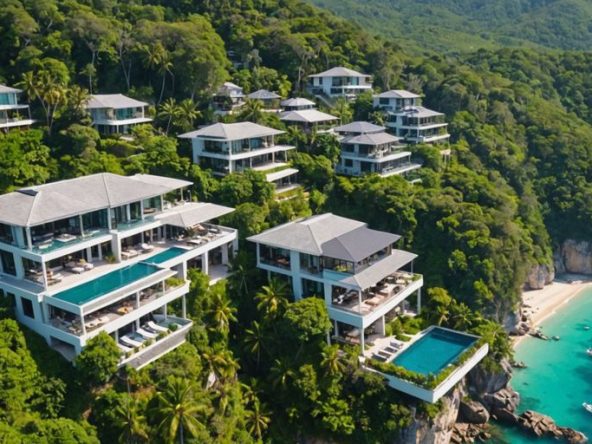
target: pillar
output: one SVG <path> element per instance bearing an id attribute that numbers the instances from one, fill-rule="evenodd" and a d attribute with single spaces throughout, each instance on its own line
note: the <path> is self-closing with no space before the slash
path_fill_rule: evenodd
<path id="1" fill-rule="evenodd" d="M 182 316 L 183 318 L 187 318 L 186 305 L 186 295 L 183 295 L 182 298 Z"/>
<path id="2" fill-rule="evenodd" d="M 42 269 L 43 283 L 45 289 L 49 288 L 48 287 L 47 274 L 47 269 L 46 264 L 43 260 L 41 264 L 42 265 Z"/>
<path id="3" fill-rule="evenodd" d="M 385 324 L 385 316 L 383 316 L 377 320 L 375 324 L 375 328 L 378 333 L 382 336 L 385 336 L 386 331 Z"/>
<path id="4" fill-rule="evenodd" d="M 140 291 L 139 291 L 137 292 L 136 293 L 136 309 L 140 307 Z"/>
<path id="5" fill-rule="evenodd" d="M 164 305 L 164 319 L 167 320 L 168 316 L 168 303 Z"/>
<path id="6" fill-rule="evenodd" d="M 292 284 L 295 300 L 298 300 L 302 298 L 302 281 L 300 273 L 300 253 L 292 250 L 290 253 L 290 270 L 292 278 Z"/>
<path id="7" fill-rule="evenodd" d="M 359 301 L 358 312 L 361 313 L 362 295 L 362 294 L 361 290 L 358 290 L 358 299 Z"/>
<path id="8" fill-rule="evenodd" d="M 229 248 L 229 244 L 226 244 L 221 247 L 222 257 L 222 264 L 228 264 L 229 260 L 229 253 L 228 255 Z"/>
<path id="9" fill-rule="evenodd" d="M 420 315 L 421 313 L 421 288 L 419 288 L 417 292 L 417 314 Z"/>
<path id="10" fill-rule="evenodd" d="M 365 332 L 363 327 L 361 327 L 360 330 L 360 336 L 361 354 L 363 355 L 365 351 Z"/>
<path id="11" fill-rule="evenodd" d="M 207 251 L 201 255 L 202 268 L 202 272 L 207 275 L 209 274 L 209 265 L 208 260 L 209 262 L 209 256 Z"/>

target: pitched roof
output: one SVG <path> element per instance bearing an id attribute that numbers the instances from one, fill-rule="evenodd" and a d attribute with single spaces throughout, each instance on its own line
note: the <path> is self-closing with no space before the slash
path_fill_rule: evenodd
<path id="1" fill-rule="evenodd" d="M 10 87 L 0 84 L 0 93 L 18 93 L 22 92 L 22 90 Z"/>
<path id="2" fill-rule="evenodd" d="M 364 74 L 349 68 L 343 67 L 335 67 L 326 71 L 316 74 L 310 75 L 307 77 L 369 77 L 369 74 Z"/>
<path id="3" fill-rule="evenodd" d="M 169 211 L 162 217 L 159 219 L 165 224 L 182 228 L 189 228 L 201 223 L 217 218 L 230 213 L 234 211 L 234 208 L 214 204 L 201 202 L 197 202 L 193 203 L 188 203 L 175 210 Z"/>
<path id="4" fill-rule="evenodd" d="M 398 270 L 413 261 L 417 256 L 416 254 L 402 250 L 393 250 L 392 254 L 366 268 L 360 272 L 346 278 L 341 281 L 343 284 L 363 290 L 373 286 L 381 280 L 391 274 L 394 270 Z"/>
<path id="5" fill-rule="evenodd" d="M 180 138 L 194 138 L 199 137 L 212 138 L 226 140 L 237 140 L 274 135 L 283 134 L 283 131 L 278 130 L 250 122 L 227 123 L 218 123 L 202 128 L 198 130 L 179 135 Z"/>
<path id="6" fill-rule="evenodd" d="M 443 113 L 439 112 L 426 108 L 422 106 L 415 106 L 413 107 L 408 107 L 394 113 L 395 114 L 405 114 L 411 117 L 432 117 L 445 115 Z"/>
<path id="7" fill-rule="evenodd" d="M 338 120 L 338 117 L 319 111 L 315 109 L 306 109 L 304 110 L 285 111 L 280 114 L 280 120 L 284 121 L 293 122 L 313 123 Z"/>
<path id="8" fill-rule="evenodd" d="M 420 98 L 421 96 L 412 92 L 405 90 L 390 90 L 379 94 L 375 97 L 382 98 Z"/>
<path id="9" fill-rule="evenodd" d="M 87 106 L 88 109 L 97 109 L 102 108 L 117 109 L 139 107 L 147 106 L 149 104 L 126 96 L 122 94 L 96 94 L 91 96 Z"/>
<path id="10" fill-rule="evenodd" d="M 281 106 L 286 107 L 294 107 L 311 106 L 315 106 L 316 104 L 315 102 L 305 98 L 301 98 L 297 97 L 298 98 L 291 98 L 284 100 L 281 102 Z"/>
<path id="11" fill-rule="evenodd" d="M 385 127 L 376 125 L 368 122 L 361 121 L 358 121 L 343 125 L 335 128 L 334 131 L 338 133 L 351 133 L 360 134 L 375 133 L 385 131 L 386 129 Z"/>
<path id="12" fill-rule="evenodd" d="M 241 87 L 231 82 L 225 82 L 217 91 L 216 95 L 227 95 L 235 97 L 244 97 L 243 90 Z"/>
<path id="13" fill-rule="evenodd" d="M 167 193 L 192 184 L 189 182 L 155 176 L 143 175 L 127 177 L 109 173 L 100 173 L 92 175 L 25 188 L 9 193 L 0 196 L 0 222 L 20 226 L 33 226 L 101 209 L 118 206 L 131 202 Z"/>
<path id="14" fill-rule="evenodd" d="M 269 91 L 265 89 L 261 89 L 259 90 L 251 93 L 246 96 L 250 99 L 263 100 L 268 100 L 277 99 L 281 98 L 281 96 L 273 92 Z"/>
<path id="15" fill-rule="evenodd" d="M 388 143 L 395 143 L 400 141 L 400 138 L 392 135 L 385 132 L 381 132 L 377 133 L 363 134 L 351 136 L 346 137 L 341 140 L 341 143 L 357 144 L 364 145 L 380 145 Z"/>
<path id="16" fill-rule="evenodd" d="M 283 248 L 317 256 L 326 256 L 356 262 L 363 259 L 397 241 L 401 237 L 394 234 L 369 229 L 365 223 L 327 213 L 292 222 L 276 227 L 247 239 L 251 241 L 280 248 Z"/>

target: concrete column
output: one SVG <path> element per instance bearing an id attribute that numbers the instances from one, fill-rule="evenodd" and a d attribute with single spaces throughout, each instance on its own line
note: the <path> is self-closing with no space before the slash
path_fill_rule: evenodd
<path id="1" fill-rule="evenodd" d="M 364 328 L 360 328 L 360 336 L 361 354 L 363 355 L 365 351 L 365 335 Z"/>
<path id="2" fill-rule="evenodd" d="M 41 263 L 42 267 L 43 285 L 46 290 L 48 288 L 47 273 L 47 269 L 46 264 L 44 261 Z"/>
<path id="3" fill-rule="evenodd" d="M 183 295 L 182 298 L 182 316 L 183 318 L 187 318 L 186 303 L 186 295 Z"/>
<path id="4" fill-rule="evenodd" d="M 130 204 L 126 204 L 125 207 L 127 221 L 131 220 L 131 215 Z"/>
<path id="5" fill-rule="evenodd" d="M 300 256 L 299 252 L 295 251 L 290 251 L 290 263 L 292 279 L 292 284 L 295 300 L 298 300 L 302 298 L 302 281 L 300 271 Z"/>
<path id="6" fill-rule="evenodd" d="M 332 305 L 332 285 L 329 283 L 324 282 L 326 283 L 323 283 L 324 287 L 324 295 L 326 306 L 328 307 Z"/>
<path id="7" fill-rule="evenodd" d="M 334 333 L 337 338 L 339 335 L 339 331 L 338 322 L 337 320 L 333 320 L 334 326 Z"/>
<path id="8" fill-rule="evenodd" d="M 385 316 L 383 316 L 377 320 L 375 324 L 375 328 L 377 332 L 378 333 L 383 336 L 385 336 L 385 330 L 386 332 L 385 325 Z"/>
<path id="9" fill-rule="evenodd" d="M 23 258 L 19 255 L 13 255 L 15 265 L 16 277 L 20 279 L 24 279 L 25 271 L 24 273 Z"/>
<path id="10" fill-rule="evenodd" d="M 417 313 L 418 315 L 421 314 L 421 288 L 419 288 L 417 292 Z"/>
<path id="11" fill-rule="evenodd" d="M 87 334 L 84 318 L 83 314 L 81 312 L 80 317 L 81 322 L 82 334 L 84 336 L 88 335 Z"/>
<path id="12" fill-rule="evenodd" d="M 202 272 L 207 275 L 208 273 L 209 275 L 209 263 L 208 265 L 209 256 L 207 250 L 205 253 L 201 255 L 202 267 Z"/>
<path id="13" fill-rule="evenodd" d="M 228 264 L 229 260 L 229 253 L 228 255 L 229 249 L 229 244 L 226 244 L 221 246 L 222 258 L 222 264 Z"/>
<path id="14" fill-rule="evenodd" d="M 359 303 L 358 312 L 361 313 L 362 296 L 362 293 L 359 289 L 358 293 L 358 297 Z"/>
<path id="15" fill-rule="evenodd" d="M 141 320 L 137 319 L 136 318 L 135 323 L 136 330 L 140 328 L 140 321 Z"/>
<path id="16" fill-rule="evenodd" d="M 140 291 L 136 292 L 136 308 L 139 308 L 140 306 Z"/>
<path id="17" fill-rule="evenodd" d="M 168 304 L 165 304 L 164 307 L 164 319 L 167 320 L 168 316 Z"/>
<path id="18" fill-rule="evenodd" d="M 26 227 L 25 231 L 26 235 L 26 244 L 28 249 L 31 250 L 32 248 L 32 242 L 31 229 L 30 227 Z M 22 229 L 17 231 L 21 231 L 22 233 Z M 19 244 L 20 246 L 20 242 L 19 240 Z"/>
<path id="19" fill-rule="evenodd" d="M 115 330 L 114 333 L 115 337 L 115 341 L 118 342 L 119 340 L 119 330 Z"/>
<path id="20" fill-rule="evenodd" d="M 92 262 L 92 254 L 91 247 L 88 247 L 85 252 L 86 254 L 86 258 L 87 262 Z M 99 249 L 100 251 L 100 248 Z"/>
<path id="21" fill-rule="evenodd" d="M 179 277 L 180 277 L 185 280 L 187 279 L 187 269 L 188 269 L 186 260 L 180 264 L 180 268 L 178 273 Z"/>
<path id="22" fill-rule="evenodd" d="M 119 236 L 120 235 L 115 235 L 112 240 L 111 245 L 112 243 L 112 252 L 115 257 L 116 261 L 117 262 L 121 262 L 121 240 Z"/>

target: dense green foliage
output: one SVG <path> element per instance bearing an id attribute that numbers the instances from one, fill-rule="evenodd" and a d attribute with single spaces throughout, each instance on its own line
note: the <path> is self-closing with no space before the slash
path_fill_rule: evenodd
<path id="1" fill-rule="evenodd" d="M 314 4 L 328 9 L 339 15 L 354 21 L 364 28 L 421 50 L 454 51 L 468 51 L 480 48 L 492 48 L 512 46 L 588 50 L 592 43 L 592 34 L 589 24 L 589 18 L 592 14 L 592 6 L 586 0 L 527 0 L 523 1 L 509 0 L 424 0 L 419 3 L 412 0 L 369 0 L 362 2 L 351 0 L 309 0 Z"/>

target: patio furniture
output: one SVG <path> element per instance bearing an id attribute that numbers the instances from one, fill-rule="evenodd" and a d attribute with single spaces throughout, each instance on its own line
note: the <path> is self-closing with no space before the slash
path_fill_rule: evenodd
<path id="1" fill-rule="evenodd" d="M 385 363 L 386 359 L 385 357 L 380 355 L 376 353 L 375 352 L 372 356 L 372 358 L 378 360 Z"/>
<path id="2" fill-rule="evenodd" d="M 124 345 L 120 343 L 117 344 L 120 349 L 121 350 L 126 353 L 131 352 L 133 349 Z"/>
<path id="3" fill-rule="evenodd" d="M 57 236 L 56 235 L 55 240 L 64 243 L 71 242 L 77 238 L 77 236 L 68 233 L 64 233 Z"/>
<path id="4" fill-rule="evenodd" d="M 133 249 L 129 249 L 124 251 L 121 253 L 122 258 L 127 259 L 125 260 L 138 256 L 139 254 L 139 252 Z"/>
<path id="5" fill-rule="evenodd" d="M 154 247 L 151 245 L 147 243 L 143 243 L 140 245 L 141 251 L 145 253 L 150 252 L 154 250 Z"/>
<path id="6" fill-rule="evenodd" d="M 157 335 L 156 333 L 152 333 L 142 328 L 138 328 L 136 331 L 136 332 L 147 339 L 153 339 L 157 337 Z"/>
<path id="7" fill-rule="evenodd" d="M 155 331 L 162 332 L 167 332 L 168 330 L 168 329 L 159 325 L 152 321 L 148 321 L 146 325 L 151 329 Z"/>
<path id="8" fill-rule="evenodd" d="M 125 345 L 133 348 L 140 347 L 142 346 L 142 342 L 137 341 L 133 339 L 126 335 L 127 336 L 124 336 L 120 337 L 120 341 Z"/>

